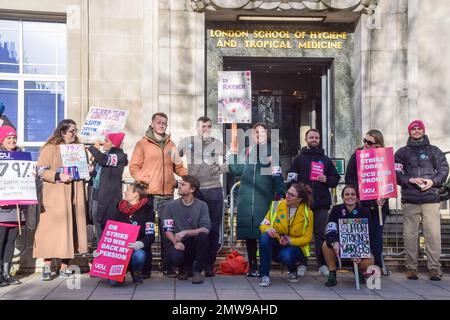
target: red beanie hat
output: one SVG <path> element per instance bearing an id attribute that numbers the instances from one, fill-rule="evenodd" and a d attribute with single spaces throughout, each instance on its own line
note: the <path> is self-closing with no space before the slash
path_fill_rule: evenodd
<path id="1" fill-rule="evenodd" d="M 16 136 L 17 138 L 17 134 L 13 127 L 7 126 L 1 126 L 0 129 L 0 143 L 2 143 L 6 137 L 12 136 Z"/>
<path id="2" fill-rule="evenodd" d="M 411 122 L 408 127 L 408 133 L 410 133 L 410 132 L 414 127 L 418 127 L 423 129 L 425 133 L 425 127 L 424 123 L 420 120 L 415 120 Z"/>
<path id="3" fill-rule="evenodd" d="M 106 135 L 106 138 L 112 142 L 115 147 L 119 148 L 121 145 L 123 141 L 125 134 L 121 132 L 117 132 L 119 133 L 110 133 Z"/>

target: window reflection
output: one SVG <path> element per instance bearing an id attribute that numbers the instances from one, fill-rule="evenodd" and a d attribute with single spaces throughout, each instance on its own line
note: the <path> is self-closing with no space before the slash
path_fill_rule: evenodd
<path id="1" fill-rule="evenodd" d="M 0 72 L 9 73 L 19 73 L 19 59 L 20 55 L 19 50 L 20 47 L 19 42 L 20 36 L 19 21 L 0 20 Z"/>

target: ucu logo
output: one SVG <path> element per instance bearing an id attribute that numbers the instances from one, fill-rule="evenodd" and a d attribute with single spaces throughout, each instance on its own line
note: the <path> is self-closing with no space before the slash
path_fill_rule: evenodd
<path id="1" fill-rule="evenodd" d="M 0 159 L 11 159 L 11 155 L 10 152 L 0 152 Z"/>
<path id="2" fill-rule="evenodd" d="M 100 263 L 96 263 L 94 264 L 95 268 L 99 268 L 98 269 L 106 271 L 106 265 Z"/>
<path id="3" fill-rule="evenodd" d="M 364 190 L 363 188 L 363 192 L 364 194 L 371 193 L 375 193 L 375 188 L 365 188 Z"/>

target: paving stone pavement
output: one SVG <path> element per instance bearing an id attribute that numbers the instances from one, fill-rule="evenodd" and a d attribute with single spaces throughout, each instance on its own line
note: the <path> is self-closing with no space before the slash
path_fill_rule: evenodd
<path id="1" fill-rule="evenodd" d="M 19 285 L 0 288 L 0 300 L 395 300 L 450 300 L 450 275 L 445 274 L 441 282 L 428 281 L 427 274 L 420 274 L 420 279 L 416 281 L 407 280 L 402 273 L 394 273 L 387 277 L 381 276 L 381 290 L 371 290 L 362 285 L 360 290 L 356 290 L 352 273 L 338 273 L 338 285 L 332 288 L 325 287 L 326 279 L 317 273 L 310 272 L 297 283 L 290 283 L 286 281 L 287 274 L 278 272 L 271 273 L 271 286 L 266 288 L 258 287 L 259 278 L 248 278 L 244 276 L 218 276 L 206 279 L 202 285 L 193 285 L 190 280 L 184 281 L 164 277 L 161 272 L 154 272 L 151 278 L 144 281 L 143 285 L 134 285 L 128 275 L 123 286 L 111 287 L 105 280 L 97 278 L 90 278 L 86 273 L 68 280 L 56 278 L 51 281 L 45 282 L 40 280 L 40 273 L 24 276 L 18 276 L 23 283 Z"/>

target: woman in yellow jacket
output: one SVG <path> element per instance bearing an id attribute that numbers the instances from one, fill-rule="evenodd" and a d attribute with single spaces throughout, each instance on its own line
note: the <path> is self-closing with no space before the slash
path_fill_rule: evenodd
<path id="1" fill-rule="evenodd" d="M 313 227 L 313 213 L 310 207 L 312 200 L 312 191 L 310 187 L 302 183 L 296 183 L 291 186 L 287 192 L 285 200 L 272 202 L 271 206 L 260 226 L 261 235 L 260 244 L 261 282 L 258 284 L 263 287 L 270 286 L 270 278 L 269 276 L 272 258 L 277 261 L 282 263 L 287 266 L 289 272 L 288 279 L 289 282 L 298 282 L 297 267 L 297 262 L 304 262 L 306 265 L 306 259 L 309 255 L 309 245 L 312 239 Z"/>

